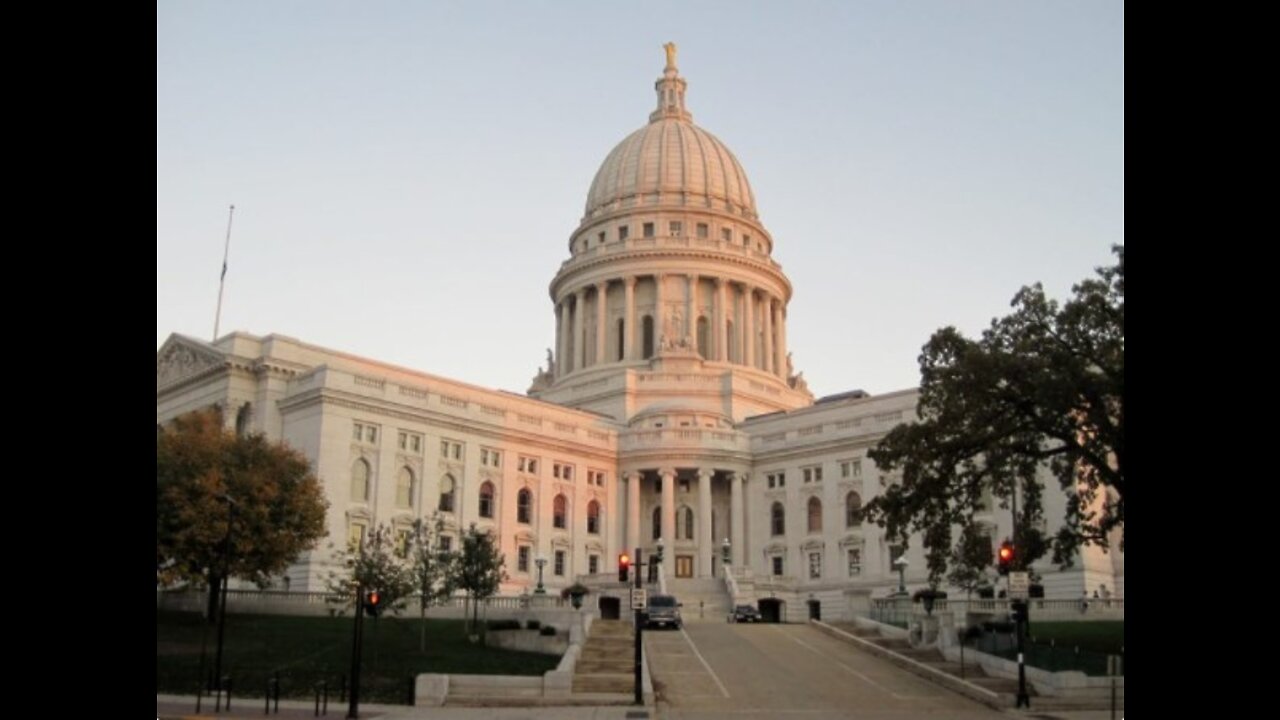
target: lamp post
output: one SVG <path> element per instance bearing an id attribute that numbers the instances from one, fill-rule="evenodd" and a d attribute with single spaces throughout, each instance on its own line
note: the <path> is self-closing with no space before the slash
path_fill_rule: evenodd
<path id="1" fill-rule="evenodd" d="M 547 558 L 540 553 L 535 559 L 535 563 L 538 569 L 538 582 L 534 594 L 545 595 L 546 591 L 543 584 L 543 573 Z"/>
<path id="2" fill-rule="evenodd" d="M 224 642 L 225 620 L 230 564 L 230 556 L 234 511 L 237 504 L 228 494 L 225 493 L 218 498 L 228 504 L 228 515 L 227 528 L 223 544 L 221 602 L 220 600 L 215 667 L 215 688 L 219 693 L 218 701 L 216 705 L 220 706 L 222 685 L 222 677 L 221 673 Z"/>
<path id="3" fill-rule="evenodd" d="M 903 596 L 907 595 L 905 588 L 905 570 L 908 562 L 905 555 L 900 557 L 895 561 L 894 565 L 897 566 L 899 573 L 899 584 L 898 595 Z"/>
<path id="4" fill-rule="evenodd" d="M 724 538 L 722 545 L 722 568 L 724 572 L 724 576 L 727 578 L 729 574 L 731 555 L 731 544 L 729 538 Z"/>

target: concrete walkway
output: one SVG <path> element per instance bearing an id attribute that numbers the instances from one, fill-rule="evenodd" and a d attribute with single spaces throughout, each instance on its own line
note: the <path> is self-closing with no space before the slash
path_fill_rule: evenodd
<path id="1" fill-rule="evenodd" d="M 658 717 L 653 709 L 623 706 L 597 707 L 555 707 L 551 706 L 529 707 L 417 707 L 371 703 L 360 703 L 360 719 L 479 720 L 483 718 L 503 720 L 646 720 Z M 206 697 L 202 702 L 202 713 L 195 714 L 195 696 L 157 695 L 157 718 L 164 720 L 178 720 L 188 718 L 218 718 L 222 720 L 262 720 L 266 718 L 279 718 L 283 720 L 314 719 L 314 703 L 294 700 L 281 700 L 279 714 L 263 715 L 263 698 L 233 698 L 232 712 L 214 713 L 214 700 Z M 348 707 L 346 703 L 330 702 L 327 714 L 319 716 L 331 720 L 341 720 L 346 717 Z"/>

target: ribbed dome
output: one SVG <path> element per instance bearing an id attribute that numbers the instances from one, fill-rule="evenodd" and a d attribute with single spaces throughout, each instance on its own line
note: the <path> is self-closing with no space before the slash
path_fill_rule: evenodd
<path id="1" fill-rule="evenodd" d="M 716 209 L 753 219 L 757 217 L 754 196 L 742 167 L 730 150 L 716 137 L 689 121 L 678 117 L 663 117 L 629 135 L 610 152 L 595 175 L 586 204 L 585 217 L 621 208 L 662 204 Z"/>
<path id="2" fill-rule="evenodd" d="M 675 64 L 675 45 L 668 43 L 665 73 L 655 84 L 658 103 L 648 125 L 630 134 L 609 153 L 593 179 L 585 208 L 584 221 L 606 212 L 632 207 L 673 206 L 718 210 L 753 220 L 757 219 L 755 200 L 744 171 L 735 156 L 717 138 L 692 123 L 692 116 L 685 107 L 686 82 L 679 74 Z"/>

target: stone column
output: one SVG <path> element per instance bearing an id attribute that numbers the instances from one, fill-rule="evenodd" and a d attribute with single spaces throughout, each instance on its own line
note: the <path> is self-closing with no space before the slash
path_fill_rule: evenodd
<path id="1" fill-rule="evenodd" d="M 624 279 L 625 296 L 624 300 L 625 306 L 624 329 L 624 360 L 633 360 L 633 344 L 637 329 L 635 327 L 635 292 L 636 276 L 629 276 Z"/>
<path id="2" fill-rule="evenodd" d="M 655 290 L 654 331 L 653 339 L 656 356 L 661 349 L 661 345 L 667 329 L 667 324 L 665 315 L 664 296 L 663 288 L 665 276 L 660 274 L 654 274 Z"/>
<path id="3" fill-rule="evenodd" d="M 642 474 L 636 470 L 624 474 L 627 484 L 628 499 L 627 504 L 627 510 L 626 539 L 627 545 L 624 551 L 630 554 L 640 545 L 641 533 L 640 490 Z"/>
<path id="4" fill-rule="evenodd" d="M 606 331 L 607 281 L 601 281 L 595 285 L 597 297 L 596 350 L 595 364 L 603 364 L 606 359 Z"/>
<path id="5" fill-rule="evenodd" d="M 573 338 L 574 348 L 574 370 L 585 368 L 587 355 L 585 337 L 585 305 L 586 287 L 575 291 L 575 306 L 573 314 L 574 320 L 574 334 Z"/>
<path id="6" fill-rule="evenodd" d="M 714 470 L 710 468 L 700 468 L 698 474 L 698 524 L 697 528 L 698 558 L 698 577 L 712 577 L 713 557 L 716 551 L 714 539 L 711 535 L 711 485 L 714 474 Z"/>
<path id="7" fill-rule="evenodd" d="M 779 345 L 778 354 L 780 358 L 779 374 L 785 381 L 788 377 L 788 372 L 787 359 L 788 355 L 786 337 L 786 310 L 781 300 L 779 302 Z"/>
<path id="8" fill-rule="evenodd" d="M 572 330 L 568 297 L 563 297 L 560 302 L 559 312 L 560 320 L 558 331 L 557 376 L 562 376 L 568 373 L 572 367 L 569 348 L 569 338 Z"/>
<path id="9" fill-rule="evenodd" d="M 661 533 L 664 544 L 664 572 L 671 573 L 668 569 L 674 566 L 673 554 L 675 549 L 675 492 L 676 472 L 675 468 L 667 467 L 659 470 L 662 480 Z"/>
<path id="10" fill-rule="evenodd" d="M 744 319 L 743 326 L 744 348 L 744 365 L 755 368 L 754 343 L 755 338 L 754 321 L 754 288 L 749 285 L 744 285 Z"/>
<path id="11" fill-rule="evenodd" d="M 688 284 L 686 298 L 686 321 L 685 334 L 691 348 L 697 350 L 696 293 L 699 276 L 695 273 L 687 276 L 687 280 Z"/>
<path id="12" fill-rule="evenodd" d="M 764 329 L 764 341 L 763 356 L 761 364 L 763 369 L 767 372 L 774 372 L 776 368 L 774 364 L 773 341 L 772 334 L 773 328 L 772 319 L 772 298 L 766 294 L 762 306 L 763 311 L 762 318 Z"/>
<path id="13" fill-rule="evenodd" d="M 745 565 L 745 521 L 743 483 L 747 474 L 734 472 L 729 474 L 731 479 L 731 543 L 732 565 L 737 566 Z"/>
<path id="14" fill-rule="evenodd" d="M 779 298 L 772 306 L 774 341 L 774 373 L 786 380 L 786 372 L 784 346 L 782 339 L 783 335 L 782 314 L 782 300 Z"/>
<path id="15" fill-rule="evenodd" d="M 716 277 L 715 281 L 715 290 L 713 296 L 713 329 L 711 335 L 711 345 L 712 359 L 723 362 L 727 360 L 725 336 L 724 299 L 724 288 L 725 284 L 722 278 Z"/>

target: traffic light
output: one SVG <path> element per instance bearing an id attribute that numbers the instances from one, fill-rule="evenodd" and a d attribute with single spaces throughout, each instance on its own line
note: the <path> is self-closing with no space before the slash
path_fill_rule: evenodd
<path id="1" fill-rule="evenodd" d="M 618 563 L 618 578 L 620 582 L 628 582 L 630 563 L 630 557 L 625 553 L 619 554 Z"/>
<path id="2" fill-rule="evenodd" d="M 367 594 L 364 608 L 367 615 L 373 617 L 378 617 L 382 609 L 382 599 L 378 591 L 374 590 Z"/>
<path id="3" fill-rule="evenodd" d="M 999 575 L 1007 575 L 1012 568 L 1014 559 L 1014 546 L 1010 541 L 1006 540 L 1001 545 L 998 551 L 997 563 Z"/>

